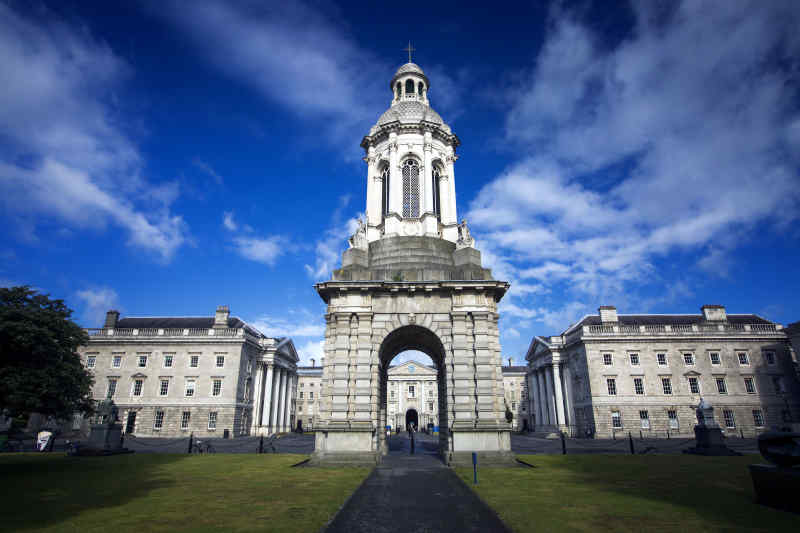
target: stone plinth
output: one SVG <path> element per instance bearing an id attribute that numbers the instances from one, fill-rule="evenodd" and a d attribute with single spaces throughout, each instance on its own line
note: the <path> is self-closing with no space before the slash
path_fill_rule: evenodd
<path id="1" fill-rule="evenodd" d="M 755 464 L 748 467 L 752 478 L 757 503 L 793 512 L 800 513 L 800 498 L 798 494 L 800 490 L 800 467 L 783 467 L 761 464 Z"/>

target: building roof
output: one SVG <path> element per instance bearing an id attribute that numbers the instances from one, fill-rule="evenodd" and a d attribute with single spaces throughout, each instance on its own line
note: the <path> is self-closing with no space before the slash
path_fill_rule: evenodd
<path id="1" fill-rule="evenodd" d="M 441 126 L 446 125 L 440 115 L 429 106 L 419 101 L 413 100 L 403 101 L 397 103 L 385 111 L 378 120 L 377 125 L 378 127 L 397 121 L 401 123 L 414 123 L 429 122 Z"/>
<path id="2" fill-rule="evenodd" d="M 208 329 L 213 328 L 215 319 L 214 317 L 126 317 L 118 320 L 116 324 L 116 328 L 123 329 L 129 328 L 136 329 L 159 328 L 168 329 Z M 266 338 L 264 334 L 237 317 L 229 317 L 227 323 L 227 327 L 232 328 L 246 328 L 248 332 L 257 337 Z M 275 339 L 279 341 L 283 340 L 283 337 Z"/>
<path id="3" fill-rule="evenodd" d="M 635 326 L 642 325 L 666 325 L 699 324 L 707 322 L 702 314 L 637 314 L 633 315 L 618 314 L 618 321 L 614 324 Z M 754 314 L 727 314 L 727 322 L 734 324 L 774 324 L 772 322 Z M 599 325 L 603 324 L 599 315 L 586 315 L 576 323 L 568 328 L 565 332 L 566 333 L 578 327 L 584 326 Z"/>
<path id="4" fill-rule="evenodd" d="M 524 373 L 527 372 L 528 367 L 523 365 L 515 365 L 513 366 L 503 366 L 502 368 L 502 372 L 505 373 L 509 373 L 520 372 Z"/>

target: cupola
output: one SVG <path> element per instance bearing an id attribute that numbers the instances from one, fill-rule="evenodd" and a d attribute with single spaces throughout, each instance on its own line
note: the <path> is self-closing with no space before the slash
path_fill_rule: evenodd
<path id="1" fill-rule="evenodd" d="M 430 86 L 429 80 L 420 67 L 416 64 L 412 62 L 408 62 L 399 68 L 391 80 L 390 87 L 393 93 L 392 105 L 405 101 L 417 101 L 428 105 L 427 93 Z"/>

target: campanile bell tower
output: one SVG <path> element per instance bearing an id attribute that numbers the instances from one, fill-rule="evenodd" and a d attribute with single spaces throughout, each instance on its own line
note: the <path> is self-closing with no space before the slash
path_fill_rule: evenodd
<path id="1" fill-rule="evenodd" d="M 469 462 L 473 451 L 482 456 L 482 464 L 513 464 L 510 448 L 510 425 L 505 418 L 501 352 L 499 340 L 497 306 L 510 284 L 494 279 L 490 270 L 482 267 L 481 258 L 465 222 L 457 219 L 454 173 L 455 151 L 461 141 L 430 105 L 430 81 L 420 67 L 409 60 L 390 78 L 391 104 L 360 143 L 366 152 L 367 174 L 366 219 L 349 239 L 350 248 L 343 253 L 341 268 L 333 271 L 331 280 L 314 285 L 327 306 L 322 391 L 313 462 L 340 464 L 380 461 L 386 453 L 387 402 L 401 394 L 416 394 L 416 389 L 388 392 L 388 370 L 393 358 L 405 350 L 419 350 L 431 357 L 437 372 L 437 397 L 423 396 L 424 401 L 438 404 L 439 451 L 445 462 Z"/>

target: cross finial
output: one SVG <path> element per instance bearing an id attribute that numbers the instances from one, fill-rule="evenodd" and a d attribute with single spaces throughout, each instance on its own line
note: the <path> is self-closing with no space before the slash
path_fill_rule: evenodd
<path id="1" fill-rule="evenodd" d="M 416 50 L 417 49 L 413 48 L 409 40 L 408 46 L 402 50 L 409 52 L 408 53 L 408 62 L 410 63 L 412 62 L 411 57 L 412 52 Z"/>

